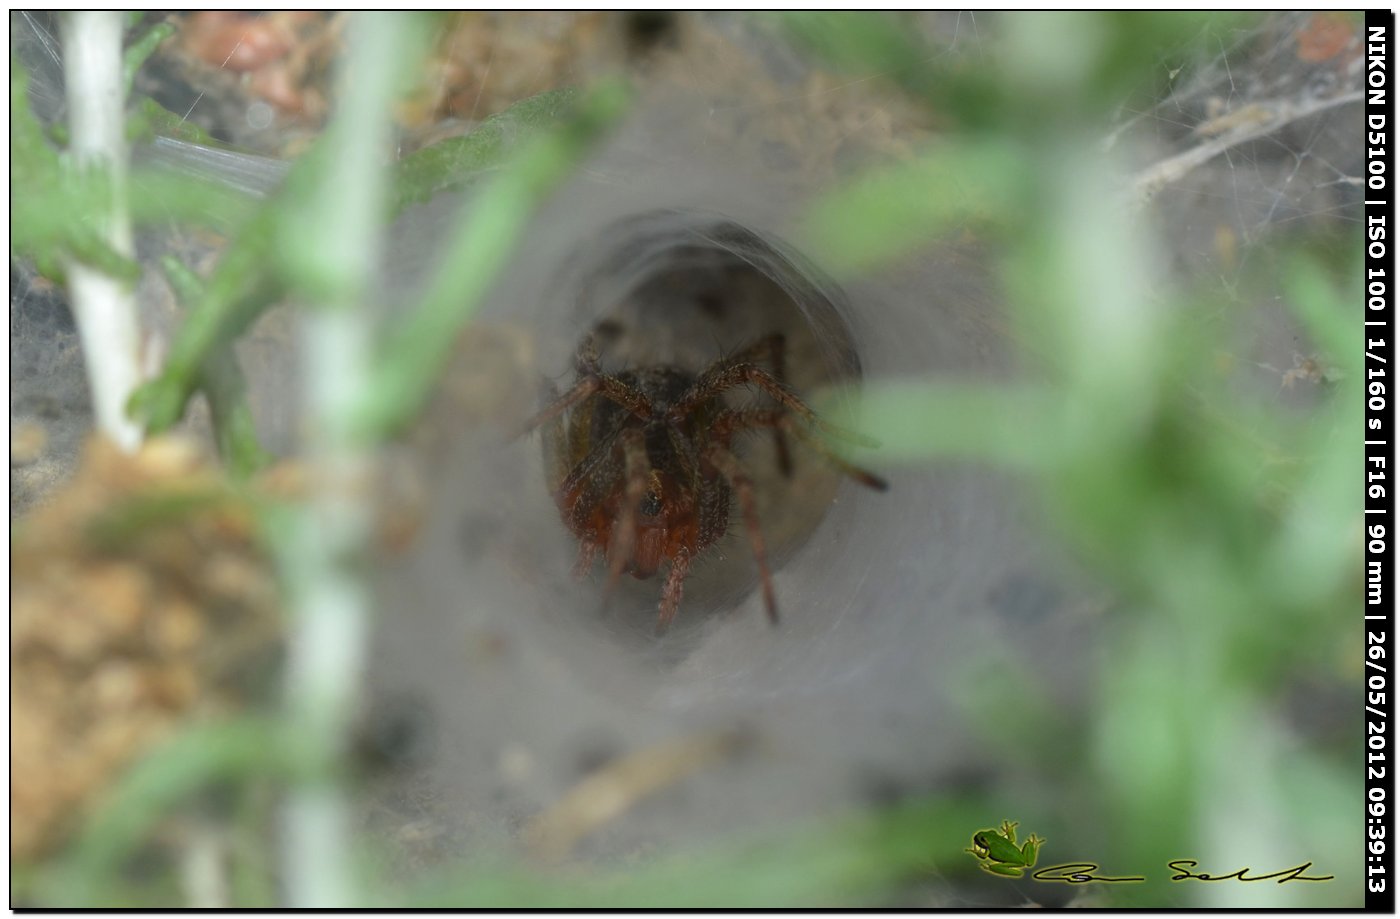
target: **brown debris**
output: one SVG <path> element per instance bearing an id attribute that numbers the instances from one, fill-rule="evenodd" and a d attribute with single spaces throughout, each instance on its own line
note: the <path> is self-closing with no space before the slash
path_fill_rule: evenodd
<path id="1" fill-rule="evenodd" d="M 10 464 L 13 469 L 30 465 L 43 457 L 48 445 L 48 436 L 43 426 L 31 420 L 26 420 L 11 424 L 10 453 Z"/>
<path id="2" fill-rule="evenodd" d="M 445 16 L 425 67 L 421 89 L 400 108 L 401 120 L 409 130 L 426 128 L 445 118 L 479 121 L 533 95 L 580 82 L 580 70 L 587 70 L 599 57 L 610 14 L 567 12 L 530 13 L 471 11 Z"/>
<path id="3" fill-rule="evenodd" d="M 130 457 L 103 440 L 92 441 L 72 482 L 15 527 L 12 547 L 11 672 L 11 821 L 12 857 L 23 862 L 56 850 L 123 770 L 164 738 L 186 717 L 243 704 L 226 690 L 237 676 L 276 647 L 276 593 L 265 566 L 253 547 L 251 516 L 188 442 L 172 439 L 154 440 Z"/>
<path id="4" fill-rule="evenodd" d="M 1361 45 L 1360 27 L 1349 14 L 1338 12 L 1314 13 L 1304 27 L 1299 30 L 1296 36 L 1298 46 L 1297 55 L 1300 60 L 1309 63 L 1318 63 L 1330 60 L 1347 51 L 1359 53 Z"/>
<path id="5" fill-rule="evenodd" d="M 591 773 L 554 804 L 531 821 L 524 831 L 525 844 L 535 856 L 546 860 L 556 860 L 567 856 L 579 841 L 622 815 L 642 800 L 732 756 L 744 746 L 749 738 L 741 732 L 726 731 L 701 733 L 650 746 L 623 756 Z"/>
<path id="6" fill-rule="evenodd" d="M 312 129 L 322 125 L 331 108 L 333 62 L 341 49 L 342 15 L 313 11 L 204 11 L 174 15 L 178 33 L 168 52 L 182 61 L 193 83 L 223 86 L 222 91 L 233 91 L 249 101 L 259 100 L 272 106 L 282 116 Z"/>
<path id="7" fill-rule="evenodd" d="M 229 11 L 204 11 L 194 13 L 187 18 L 181 31 L 181 41 L 188 53 L 208 65 L 241 73 L 254 71 L 285 56 L 291 47 L 291 42 L 273 19 L 243 12 Z"/>

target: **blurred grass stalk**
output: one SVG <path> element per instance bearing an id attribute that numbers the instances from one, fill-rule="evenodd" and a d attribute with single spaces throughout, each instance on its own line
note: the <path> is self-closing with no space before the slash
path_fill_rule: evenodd
<path id="1" fill-rule="evenodd" d="M 303 307 L 307 492 L 300 507 L 260 501 L 263 536 L 281 571 L 289 614 L 284 708 L 276 723 L 194 723 L 130 771 L 88 823 L 70 856 L 36 881 L 50 901 L 99 905 L 119 891 L 122 864 L 160 817 L 209 783 L 272 776 L 287 783 L 278 846 L 284 900 L 296 906 L 356 905 L 371 901 L 371 889 L 354 869 L 346 750 L 366 653 L 372 611 L 366 587 L 374 449 L 384 436 L 416 417 L 457 335 L 526 229 L 528 215 L 629 107 L 625 85 L 605 82 L 573 106 L 573 92 L 526 100 L 499 118 L 493 130 L 515 129 L 518 143 L 487 145 L 497 174 L 473 189 L 473 202 L 447 234 L 444 263 L 422 301 L 398 316 L 397 334 L 382 343 L 370 303 L 397 172 L 383 162 L 392 148 L 389 108 L 427 37 L 427 18 L 399 13 L 354 16 L 340 114 L 314 150 L 292 167 L 281 190 L 253 213 L 235 199 L 235 220 L 216 189 L 165 174 L 152 174 L 134 200 L 136 221 L 179 214 L 198 222 L 210 215 L 235 232 L 229 248 L 207 282 L 171 258 L 162 264 L 181 302 L 192 307 L 160 375 L 136 394 L 135 407 L 157 431 L 178 423 L 190 394 L 204 388 L 218 421 L 224 407 L 229 424 L 219 437 L 248 435 L 226 458 L 235 476 L 250 472 L 262 462 L 242 397 L 242 382 L 227 348 L 269 302 L 287 300 Z M 189 850 L 183 865 L 191 899 L 211 901 L 226 894 L 263 906 L 273 897 L 254 858 L 234 857 L 231 878 L 211 877 L 207 851 Z M 416 188 L 456 189 L 475 184 L 487 167 L 478 144 L 470 140 L 409 166 Z M 56 199 L 64 187 L 57 164 L 43 161 L 44 139 L 32 117 L 11 133 L 27 142 L 30 184 Z M 95 258 L 80 236 L 41 226 L 27 237 L 38 255 L 62 244 Z M 28 226 L 55 206 L 27 210 Z M 61 220 L 61 230 L 87 221 Z"/>
<path id="2" fill-rule="evenodd" d="M 1036 481 L 1053 527 L 1120 595 L 1121 605 L 1099 628 L 1105 651 L 1090 709 L 1079 719 L 1091 737 L 1081 756 L 1059 765 L 1021 721 L 968 699 L 968 717 L 1010 756 L 1037 758 L 1084 792 L 1078 838 L 1114 841 L 1114 865 L 1148 874 L 1149 882 L 1110 891 L 1120 904 L 1159 905 L 1181 895 L 1153 867 L 1186 853 L 1210 865 L 1292 865 L 1320 853 L 1350 851 L 1335 804 L 1348 798 L 1337 762 L 1295 737 L 1281 708 L 1282 674 L 1325 668 L 1338 627 L 1329 612 L 1355 574 L 1347 548 L 1355 525 L 1346 485 L 1360 462 L 1342 433 L 1360 429 L 1334 406 L 1358 406 L 1342 294 L 1300 245 L 1297 260 L 1311 286 L 1284 278 L 1283 292 L 1327 361 L 1343 364 L 1338 400 L 1305 417 L 1266 401 L 1253 405 L 1220 371 L 1214 349 L 1232 347 L 1214 316 L 1213 294 L 1175 291 L 1161 268 L 1166 247 L 1132 211 L 1125 170 L 1111 168 L 1097 142 L 1104 115 L 1096 101 L 1126 92 L 1142 70 L 1113 62 L 1158 59 L 1130 21 L 1080 15 L 1019 13 L 1002 19 L 1006 54 L 999 102 L 926 155 L 836 190 L 814 203 L 805 232 L 811 251 L 839 273 L 867 273 L 934 240 L 970 230 L 998 243 L 1015 344 L 1035 371 L 1034 383 L 980 385 L 932 379 L 867 385 L 859 427 L 886 443 L 894 460 L 975 460 L 1028 474 Z M 1356 880 L 1348 863 L 1327 859 L 1338 888 L 1280 892 L 1242 885 L 1208 885 L 1191 890 L 1197 905 L 1318 905 Z M 863 44 L 880 50 L 903 41 L 887 19 L 808 15 L 798 25 L 818 37 L 863 26 L 872 34 Z M 1303 777 L 1318 807 L 1293 806 Z M 893 56 L 883 51 L 862 64 L 874 68 Z"/>
<path id="3" fill-rule="evenodd" d="M 105 188 L 104 217 L 97 233 L 116 253 L 129 259 L 134 251 L 127 201 L 127 150 L 124 134 L 124 87 L 122 47 L 122 13 L 111 11 L 75 11 L 62 15 L 65 71 L 70 118 L 70 165 L 75 172 L 90 172 L 102 178 L 97 187 Z M 125 409 L 129 397 L 140 381 L 139 330 L 134 293 L 129 283 L 71 257 L 65 265 L 73 312 L 80 332 L 98 429 L 126 451 L 134 451 L 142 439 L 142 428 L 127 416 Z"/>
<path id="4" fill-rule="evenodd" d="M 283 543 L 291 606 L 286 699 L 288 725 L 306 767 L 289 793 L 282 820 L 285 893 L 290 907 L 350 907 L 363 901 L 351 864 L 352 822 L 343 766 L 366 655 L 371 611 L 362 564 L 367 554 L 373 458 L 371 445 L 356 435 L 352 419 L 366 399 L 371 374 L 372 314 L 366 301 L 374 267 L 379 265 L 389 184 L 381 158 L 392 140 L 390 112 L 400 67 L 410 47 L 410 16 L 383 12 L 351 14 L 339 116 L 324 139 L 330 161 L 300 219 L 288 222 L 305 231 L 284 241 L 287 266 L 297 274 L 297 287 L 317 300 L 305 313 L 303 336 L 310 495 L 297 518 L 293 538 Z"/>

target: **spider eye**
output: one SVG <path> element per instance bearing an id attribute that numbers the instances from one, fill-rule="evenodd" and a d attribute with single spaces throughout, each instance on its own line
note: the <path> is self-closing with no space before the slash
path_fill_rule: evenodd
<path id="1" fill-rule="evenodd" d="M 644 497 L 640 505 L 639 512 L 645 516 L 652 517 L 657 516 L 661 511 L 661 501 L 659 495 L 653 491 L 649 491 Z"/>

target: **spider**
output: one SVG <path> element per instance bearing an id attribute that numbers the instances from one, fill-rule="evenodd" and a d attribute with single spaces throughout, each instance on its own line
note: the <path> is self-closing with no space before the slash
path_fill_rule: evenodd
<path id="1" fill-rule="evenodd" d="M 728 532 L 731 492 L 736 496 L 758 569 L 767 617 L 776 626 L 778 614 L 752 480 L 730 445 L 735 435 L 748 430 L 772 429 L 780 472 L 789 477 L 792 469 L 787 434 L 799 438 L 839 472 L 872 489 L 886 491 L 887 481 L 836 456 L 815 431 L 862 440 L 821 420 L 784 382 L 785 337 L 775 332 L 698 374 L 660 364 L 607 375 L 599 368 L 597 346 L 591 334 L 580 343 L 575 356 L 576 383 L 561 396 L 551 387 L 552 401 L 524 424 L 522 434 L 544 425 L 544 446 L 553 495 L 565 524 L 580 542 L 574 576 L 586 576 L 601 552 L 609 572 L 605 596 L 610 595 L 624 571 L 641 580 L 654 576 L 665 560 L 670 562 L 660 602 L 657 633 L 665 632 L 678 610 L 685 580 L 695 558 Z M 776 408 L 731 409 L 722 398 L 727 391 L 742 385 L 754 386 L 770 396 Z M 766 359 L 772 372 L 758 364 Z"/>

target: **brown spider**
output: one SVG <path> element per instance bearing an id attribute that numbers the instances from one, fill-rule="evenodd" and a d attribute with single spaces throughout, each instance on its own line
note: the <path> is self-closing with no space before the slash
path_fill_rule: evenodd
<path id="1" fill-rule="evenodd" d="M 778 615 L 751 478 L 730 448 L 735 433 L 765 427 L 774 431 L 780 472 L 792 474 L 785 433 L 798 437 L 841 473 L 875 490 L 886 491 L 887 481 L 834 455 L 813 429 L 859 440 L 823 421 L 784 384 L 785 337 L 774 333 L 728 358 L 718 360 L 698 376 L 673 366 L 650 366 L 609 375 L 600 369 L 595 341 L 588 335 L 576 350 L 576 383 L 526 422 L 524 433 L 544 424 L 545 450 L 554 497 L 565 524 L 581 542 L 574 575 L 585 576 L 601 550 L 606 555 L 609 594 L 624 571 L 641 580 L 655 575 L 663 560 L 671 561 L 661 599 L 657 631 L 664 631 L 677 613 L 685 579 L 694 559 L 728 531 L 731 489 L 737 497 L 757 565 L 768 617 L 776 624 Z M 756 386 L 773 399 L 777 408 L 734 410 L 725 405 L 722 394 L 740 385 Z M 773 372 L 757 365 L 766 358 Z"/>

